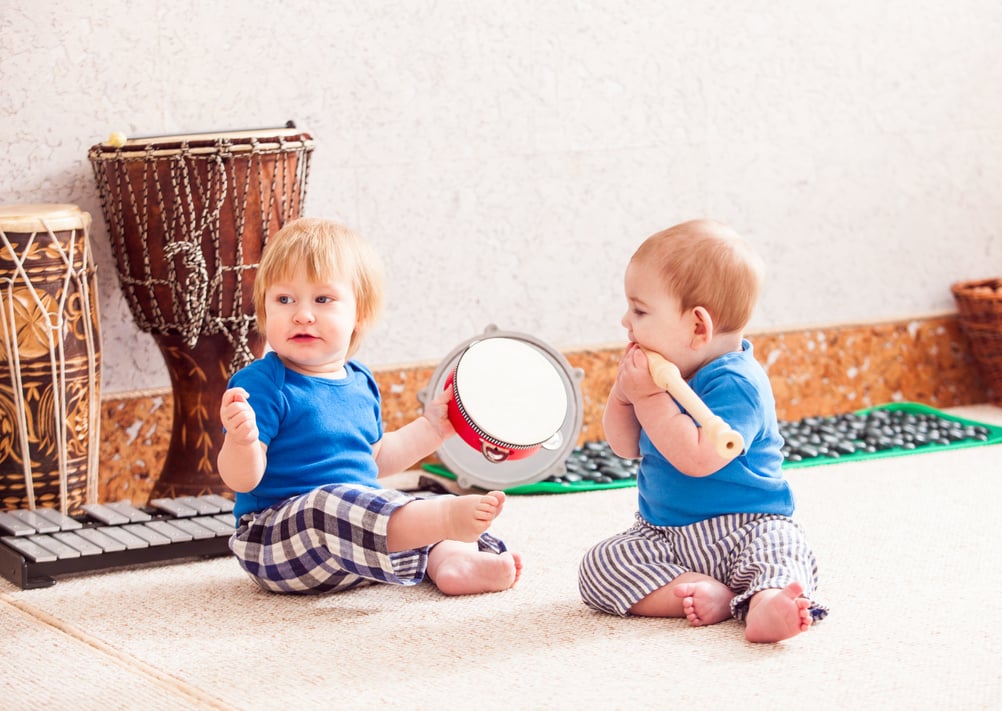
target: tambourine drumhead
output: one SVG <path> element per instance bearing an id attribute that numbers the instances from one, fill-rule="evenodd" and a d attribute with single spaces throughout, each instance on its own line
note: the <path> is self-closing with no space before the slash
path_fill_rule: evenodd
<path id="1" fill-rule="evenodd" d="M 509 338 L 493 337 L 471 344 L 459 359 L 454 378 L 455 396 L 470 425 L 480 434 L 502 446 L 529 447 L 540 445 L 558 433 L 566 413 L 567 398 L 558 369 L 538 348 L 522 341 Z"/>
<path id="2" fill-rule="evenodd" d="M 562 419 L 555 434 L 530 454 L 522 458 L 512 457 L 500 462 L 489 461 L 482 452 L 459 436 L 448 438 L 437 451 L 438 459 L 455 475 L 460 486 L 488 489 L 505 489 L 535 483 L 565 470 L 566 460 L 576 446 L 583 419 L 583 400 L 580 388 L 583 371 L 570 365 L 561 353 L 540 340 L 528 334 L 500 330 L 491 324 L 483 333 L 460 344 L 441 361 L 433 373 L 426 389 L 417 394 L 422 403 L 428 403 L 440 394 L 462 359 L 472 346 L 498 339 L 509 339 L 525 345 L 546 361 L 559 380 L 562 389 L 564 405 Z M 520 412 L 524 415 L 529 408 L 523 406 Z"/>

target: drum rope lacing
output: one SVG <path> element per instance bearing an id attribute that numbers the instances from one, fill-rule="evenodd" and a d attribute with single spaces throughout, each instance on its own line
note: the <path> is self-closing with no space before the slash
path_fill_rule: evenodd
<path id="1" fill-rule="evenodd" d="M 14 286 L 18 277 L 24 282 L 39 313 L 45 313 L 47 325 L 44 331 L 48 346 L 52 378 L 53 416 L 58 463 L 60 510 L 65 515 L 68 511 L 68 465 L 69 453 L 67 431 L 76 427 L 69 421 L 64 330 L 67 325 L 63 317 L 70 291 L 71 282 L 75 282 L 80 298 L 80 312 L 88 358 L 88 467 L 85 496 L 87 502 L 96 502 L 98 493 L 99 405 L 97 395 L 96 341 L 91 320 L 92 306 L 88 280 L 94 271 L 86 228 L 70 230 L 68 254 L 45 218 L 40 216 L 39 220 L 66 269 L 55 313 L 49 312 L 31 283 L 25 264 L 32 252 L 38 231 L 31 234 L 20 257 L 4 231 L 0 228 L 0 239 L 15 265 L 15 275 L 0 278 L 0 309 L 7 318 L 0 318 L 3 328 L 3 343 L 10 360 L 16 424 L 22 447 L 21 456 L 29 509 L 36 509 L 26 403 L 22 376 L 19 339 L 10 329 L 16 324 Z M 81 269 L 74 269 L 78 234 L 82 245 Z"/>
<path id="2" fill-rule="evenodd" d="M 149 145 L 143 153 L 120 147 L 106 156 L 95 147 L 90 154 L 104 213 L 109 219 L 109 228 L 120 262 L 119 279 L 138 327 L 149 334 L 179 334 L 190 349 L 202 335 L 222 334 L 233 348 L 230 375 L 255 359 L 247 340 L 256 320 L 253 313 L 246 314 L 242 288 L 243 272 L 256 269 L 258 264 L 244 264 L 244 244 L 240 237 L 247 225 L 251 183 L 257 180 L 262 235 L 269 236 L 271 217 L 277 215 L 279 226 L 298 217 L 305 199 L 311 156 L 301 139 L 282 136 L 267 139 L 268 147 L 251 137 L 249 163 L 241 182 L 234 156 L 247 157 L 244 149 L 235 152 L 233 141 L 224 137 L 216 138 L 212 152 L 183 140 L 178 149 L 166 156 L 163 149 Z M 163 218 L 169 242 L 163 248 L 168 271 L 165 278 L 155 278 L 149 249 L 144 250 L 141 276 L 137 278 L 126 243 L 126 208 L 136 217 L 150 214 L 151 203 Z M 139 195 L 124 172 L 112 183 L 99 165 L 100 160 L 144 161 L 144 181 Z M 224 264 L 219 233 L 225 206 L 231 206 L 237 235 L 233 266 Z M 303 152 L 292 169 L 282 159 L 274 162 L 279 174 L 270 191 L 266 191 L 265 157 Z M 168 292 L 174 320 L 168 319 L 155 294 L 157 290 Z M 139 237 L 144 245 L 151 244 L 149 222 L 138 218 Z M 158 166 L 167 160 L 171 201 L 159 177 Z M 226 275 L 235 273 L 237 288 L 225 292 Z M 224 316 L 222 308 L 226 296 L 233 298 L 232 313 Z M 201 212 L 197 211 L 195 196 L 205 196 Z M 290 183 L 299 188 L 295 194 L 289 194 Z M 144 301 L 139 290 L 145 290 L 151 297 Z M 279 184 L 282 189 L 277 198 L 275 192 Z M 152 182 L 155 195 L 148 189 Z M 277 138 L 278 148 L 271 148 Z"/>

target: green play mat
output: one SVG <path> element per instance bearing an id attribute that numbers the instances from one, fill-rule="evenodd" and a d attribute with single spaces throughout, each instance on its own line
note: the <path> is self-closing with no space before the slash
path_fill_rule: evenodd
<path id="1" fill-rule="evenodd" d="M 796 468 L 1002 443 L 1002 428 L 949 414 L 920 403 L 890 403 L 843 415 L 805 418 L 801 420 L 780 423 L 780 429 L 786 441 L 784 468 Z M 636 486 L 636 462 L 615 457 L 603 442 L 590 442 L 575 449 L 568 458 L 565 475 L 554 475 L 538 482 L 505 489 L 508 494 L 546 494 L 583 492 Z M 425 464 L 424 470 L 455 480 L 455 475 L 441 464 Z M 604 466 L 609 475 L 602 474 Z"/>

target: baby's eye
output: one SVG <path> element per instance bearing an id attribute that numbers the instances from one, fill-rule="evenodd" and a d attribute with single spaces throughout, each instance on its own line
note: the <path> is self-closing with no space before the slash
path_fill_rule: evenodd
<path id="1" fill-rule="evenodd" d="M 330 303 L 334 301 L 333 297 L 327 296 L 318 296 L 315 300 L 316 303 L 323 304 Z"/>
<path id="2" fill-rule="evenodd" d="M 646 315 L 646 313 L 643 309 L 635 308 L 632 310 L 635 316 L 641 316 Z"/>
<path id="3" fill-rule="evenodd" d="M 284 295 L 280 295 L 276 299 L 278 303 L 283 304 L 290 304 L 294 302 L 291 296 Z"/>

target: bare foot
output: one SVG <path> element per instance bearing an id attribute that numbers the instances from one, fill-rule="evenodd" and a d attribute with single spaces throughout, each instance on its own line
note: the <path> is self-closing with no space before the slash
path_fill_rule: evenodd
<path id="1" fill-rule="evenodd" d="M 447 595 L 463 595 L 502 591 L 513 587 L 520 577 L 522 568 L 522 562 L 520 554 L 508 551 L 498 554 L 480 551 L 455 541 L 444 541 L 433 548 L 429 558 L 427 573 L 441 592 Z"/>
<path id="2" fill-rule="evenodd" d="M 721 620 L 715 619 L 711 622 L 699 620 L 712 618 L 710 611 L 711 601 L 722 598 L 725 606 L 735 594 L 724 584 L 708 575 L 689 571 L 683 573 L 666 585 L 655 590 L 629 608 L 631 614 L 654 617 L 688 618 L 693 625 L 710 624 Z M 730 615 L 728 606 L 726 613 L 723 619 Z"/>
<path id="3" fill-rule="evenodd" d="M 482 533 L 486 532 L 504 507 L 505 495 L 502 491 L 493 491 L 483 495 L 445 496 L 411 501 L 397 510 L 391 515 L 387 528 L 387 545 L 390 552 L 412 549 L 435 544 L 447 540 L 470 542 L 476 541 Z"/>
<path id="4" fill-rule="evenodd" d="M 730 602 L 736 594 L 727 587 L 716 580 L 690 583 L 682 583 L 672 588 L 673 593 L 682 600 L 684 615 L 691 625 L 700 626 L 716 624 L 731 617 Z"/>
<path id="5" fill-rule="evenodd" d="M 802 596 L 803 586 L 798 582 L 794 582 L 781 589 L 763 590 L 753 596 L 749 605 L 745 635 L 749 642 L 776 642 L 790 638 L 809 629 L 813 621 L 809 608 L 811 602 Z"/>
<path id="6" fill-rule="evenodd" d="M 444 504 L 444 522 L 446 534 L 442 539 L 470 542 L 476 541 L 482 533 L 486 532 L 496 517 L 501 513 L 506 495 L 501 491 L 492 491 L 484 495 L 469 495 L 453 497 L 443 497 L 433 500 Z"/>

